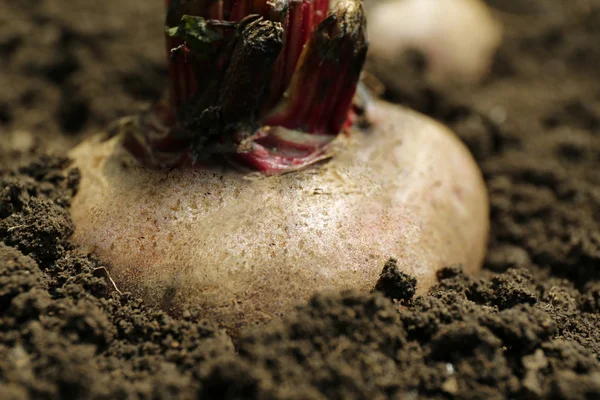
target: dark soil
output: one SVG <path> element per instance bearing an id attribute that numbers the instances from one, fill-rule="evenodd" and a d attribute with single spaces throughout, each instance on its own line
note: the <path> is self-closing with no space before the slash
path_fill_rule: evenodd
<path id="1" fill-rule="evenodd" d="M 435 91 L 422 78 L 423 61 L 415 54 L 387 66 L 373 61 L 370 67 L 386 86 L 385 98 L 423 111 L 452 127 L 469 146 L 484 172 L 491 195 L 492 237 L 483 277 L 472 278 L 451 266 L 439 274 L 440 282 L 428 296 L 414 297 L 415 280 L 398 271 L 392 260 L 386 265 L 375 292 L 319 296 L 281 322 L 247 331 L 234 340 L 189 312 L 176 319 L 150 308 L 115 287 L 101 261 L 84 254 L 67 242 L 74 229 L 67 210 L 78 183 L 78 171 L 68 168 L 68 160 L 47 153 L 69 146 L 91 132 L 103 129 L 116 117 L 128 114 L 159 96 L 166 77 L 161 33 L 162 1 L 21 0 L 0 2 L 0 167 L 0 272 L 0 399 L 43 398 L 279 398 L 293 399 L 466 398 L 554 398 L 585 399 L 600 398 L 600 76 L 600 1 L 492 1 L 506 26 L 506 39 L 496 59 L 491 76 L 476 88 Z"/>

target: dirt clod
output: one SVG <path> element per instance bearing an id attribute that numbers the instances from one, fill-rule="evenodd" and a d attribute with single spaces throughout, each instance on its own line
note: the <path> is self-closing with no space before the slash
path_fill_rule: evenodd
<path id="1" fill-rule="evenodd" d="M 375 290 L 383 293 L 386 297 L 400 301 L 410 301 L 416 293 L 416 286 L 417 282 L 415 278 L 408 275 L 399 270 L 395 259 L 390 259 L 385 265 L 380 276 L 380 277 L 375 286 Z"/>

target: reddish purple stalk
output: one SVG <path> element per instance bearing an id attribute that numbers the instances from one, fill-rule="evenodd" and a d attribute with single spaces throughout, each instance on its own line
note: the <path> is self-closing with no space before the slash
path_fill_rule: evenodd
<path id="1" fill-rule="evenodd" d="M 147 164 L 159 167 L 167 167 L 205 163 L 217 153 L 266 173 L 286 172 L 304 167 L 332 155 L 334 151 L 334 139 L 342 132 L 347 133 L 353 121 L 352 101 L 366 53 L 365 20 L 359 0 L 346 0 L 338 5 L 328 14 L 329 0 L 167 0 L 167 50 L 169 57 L 169 99 L 156 105 L 153 111 L 141 117 L 139 132 L 129 135 L 125 144 L 131 152 Z"/>

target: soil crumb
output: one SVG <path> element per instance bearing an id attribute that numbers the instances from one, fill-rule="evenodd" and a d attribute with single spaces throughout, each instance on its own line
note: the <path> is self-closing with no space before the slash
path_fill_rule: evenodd
<path id="1" fill-rule="evenodd" d="M 490 76 L 478 87 L 435 89 L 422 78 L 426 61 L 412 53 L 387 64 L 371 59 L 369 69 L 384 83 L 386 99 L 407 105 L 440 120 L 455 130 L 477 158 L 489 187 L 492 215 L 492 236 L 483 276 L 469 277 L 457 265 L 440 271 L 438 284 L 425 296 L 414 296 L 416 281 L 398 270 L 393 259 L 381 267 L 383 273 L 372 293 L 324 293 L 269 326 L 253 327 L 234 338 L 190 310 L 175 318 L 148 306 L 115 286 L 102 262 L 68 243 L 73 227 L 68 210 L 80 178 L 67 159 L 54 155 L 115 119 L 153 101 L 162 91 L 166 74 L 163 57 L 161 2 L 85 1 L 25 0 L 0 3 L 0 216 L 0 396 L 4 399 L 170 399 L 417 399 L 585 399 L 600 398 L 600 84 L 597 69 L 600 64 L 600 2 L 596 0 L 566 2 L 545 0 L 490 2 L 507 32 Z"/>

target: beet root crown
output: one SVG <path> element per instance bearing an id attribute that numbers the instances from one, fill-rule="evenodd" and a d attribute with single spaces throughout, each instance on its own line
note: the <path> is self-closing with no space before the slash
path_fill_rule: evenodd
<path id="1" fill-rule="evenodd" d="M 164 167 L 203 165 L 221 156 L 265 173 L 280 173 L 299 169 L 331 156 L 336 150 L 339 136 L 348 134 L 356 116 L 353 99 L 368 47 L 365 17 L 360 0 L 343 0 L 329 11 L 329 0 L 167 0 L 166 37 L 169 65 L 169 94 L 137 119 L 137 128 L 126 130 L 125 147 L 146 165 Z"/>

